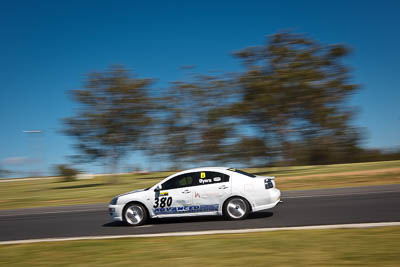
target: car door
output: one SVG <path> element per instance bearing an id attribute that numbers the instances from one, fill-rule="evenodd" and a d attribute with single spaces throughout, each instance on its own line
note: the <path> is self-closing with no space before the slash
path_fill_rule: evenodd
<path id="1" fill-rule="evenodd" d="M 191 213 L 193 209 L 193 204 L 192 200 L 193 196 L 192 189 L 195 182 L 197 178 L 197 173 L 189 173 L 185 174 L 179 175 L 168 180 L 161 185 L 161 190 L 155 192 L 155 196 L 153 204 L 153 211 L 156 216 L 160 217 L 181 216 L 185 216 Z"/>
<path id="2" fill-rule="evenodd" d="M 198 186 L 194 187 L 193 200 L 193 205 L 200 206 L 200 210 L 204 212 L 216 212 L 221 209 L 222 201 L 228 197 L 231 193 L 231 188 L 230 179 L 229 175 L 218 172 L 205 171 L 199 173 Z"/>

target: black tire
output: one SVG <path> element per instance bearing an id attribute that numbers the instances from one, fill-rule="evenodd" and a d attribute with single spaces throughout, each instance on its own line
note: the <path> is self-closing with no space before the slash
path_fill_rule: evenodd
<path id="1" fill-rule="evenodd" d="M 243 198 L 239 197 L 233 197 L 226 200 L 223 206 L 223 213 L 226 218 L 230 220 L 241 220 L 246 219 L 248 215 L 250 212 L 250 206 L 247 200 Z"/>
<path id="2" fill-rule="evenodd" d="M 148 217 L 147 209 L 140 203 L 135 202 L 127 204 L 123 211 L 123 220 L 126 225 L 131 226 L 137 226 L 142 225 L 147 221 Z"/>

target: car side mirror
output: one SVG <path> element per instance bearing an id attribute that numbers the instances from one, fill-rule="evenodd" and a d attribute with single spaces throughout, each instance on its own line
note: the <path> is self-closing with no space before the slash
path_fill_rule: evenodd
<path id="1" fill-rule="evenodd" d="M 161 191 L 162 187 L 161 185 L 157 185 L 155 189 L 153 190 L 156 192 Z"/>

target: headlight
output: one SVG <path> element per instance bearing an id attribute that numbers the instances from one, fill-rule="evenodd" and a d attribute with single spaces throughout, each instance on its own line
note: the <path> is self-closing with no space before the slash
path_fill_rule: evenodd
<path id="1" fill-rule="evenodd" d="M 111 200 L 110 205 L 116 205 L 118 200 L 118 197 L 115 197 Z"/>

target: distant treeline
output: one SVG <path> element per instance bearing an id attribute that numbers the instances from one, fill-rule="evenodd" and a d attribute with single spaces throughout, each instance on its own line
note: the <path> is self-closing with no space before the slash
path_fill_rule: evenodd
<path id="1" fill-rule="evenodd" d="M 392 151 L 388 151 L 377 149 L 365 149 L 359 154 L 357 163 L 358 162 L 362 162 L 379 161 L 383 161 L 400 160 L 400 149 L 399 149 Z"/>
<path id="2" fill-rule="evenodd" d="M 168 88 L 156 88 L 155 79 L 138 78 L 122 66 L 112 66 L 107 71 L 90 73 L 83 89 L 71 91 L 72 98 L 80 104 L 75 116 L 64 119 L 65 126 L 64 133 L 75 138 L 78 153 L 74 159 L 79 162 L 90 162 L 94 160 L 108 160 L 113 166 L 117 166 L 121 158 L 134 151 L 144 151 L 155 161 L 168 162 L 172 168 L 182 168 L 196 165 L 237 164 L 250 166 L 274 164 L 295 165 L 322 164 L 400 159 L 400 151 L 390 152 L 363 149 L 361 145 L 363 138 L 360 130 L 352 124 L 356 109 L 348 105 L 348 98 L 360 88 L 352 82 L 349 68 L 341 62 L 350 52 L 345 45 L 323 45 L 302 34 L 283 32 L 270 36 L 265 45 L 246 48 L 233 54 L 243 65 L 242 71 L 231 73 L 198 74 L 191 68 L 185 68 L 184 72 L 189 72 L 186 79 L 172 82 Z"/>

